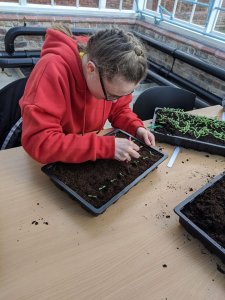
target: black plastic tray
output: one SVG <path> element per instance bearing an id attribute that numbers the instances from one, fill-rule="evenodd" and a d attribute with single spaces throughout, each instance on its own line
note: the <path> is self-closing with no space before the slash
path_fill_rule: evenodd
<path id="1" fill-rule="evenodd" d="M 174 135 L 166 135 L 157 131 L 157 128 L 156 128 L 152 130 L 158 142 L 162 142 L 186 148 L 190 148 L 195 150 L 202 151 L 223 156 L 225 156 L 225 146 L 222 146 L 205 142 L 193 139 L 191 139 Z M 157 112 L 163 108 L 156 108 L 155 111 L 153 118 L 152 124 L 154 127 L 156 119 L 157 115 Z"/>
<path id="2" fill-rule="evenodd" d="M 201 188 L 184 200 L 174 208 L 174 212 L 179 216 L 179 221 L 187 231 L 202 242 L 207 248 L 218 256 L 219 256 L 221 260 L 225 263 L 225 248 L 224 248 L 212 238 L 203 230 L 200 228 L 195 224 L 182 212 L 186 205 L 191 202 L 195 201 L 195 198 L 200 195 L 206 190 L 211 187 L 225 176 L 225 172 L 215 177 L 209 182 Z"/>
<path id="3" fill-rule="evenodd" d="M 149 168 L 145 171 L 132 182 L 122 190 L 100 207 L 98 208 L 95 207 L 78 194 L 76 191 L 67 186 L 67 185 L 54 175 L 51 175 L 50 173 L 51 167 L 58 163 L 56 163 L 48 164 L 42 167 L 42 171 L 53 181 L 55 185 L 68 194 L 74 199 L 80 203 L 82 207 L 93 214 L 97 215 L 102 213 L 111 205 L 117 201 L 120 197 L 126 193 L 143 178 L 149 173 L 152 171 L 161 163 L 167 158 L 167 155 L 157 149 L 148 146 L 138 139 L 134 137 L 128 133 L 118 129 L 117 129 L 106 135 L 114 135 L 120 133 L 124 134 L 128 137 L 131 137 L 135 142 L 135 140 L 142 144 L 144 147 L 150 150 L 154 150 L 156 152 L 161 154 L 162 156 L 160 159 Z M 98 160 L 93 163 L 98 164 Z"/>

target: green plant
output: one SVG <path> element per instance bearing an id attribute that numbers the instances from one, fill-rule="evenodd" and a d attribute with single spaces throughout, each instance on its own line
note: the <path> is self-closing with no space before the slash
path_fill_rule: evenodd
<path id="1" fill-rule="evenodd" d="M 155 126 L 156 128 L 160 126 L 165 126 L 165 124 L 169 124 L 170 128 L 178 131 L 184 134 L 188 133 L 193 135 L 197 139 L 207 136 L 211 135 L 215 138 L 225 142 L 225 122 L 219 120 L 215 118 L 214 119 L 208 118 L 204 116 L 195 116 L 187 113 L 180 109 L 168 108 L 163 108 L 157 115 L 157 121 Z"/>

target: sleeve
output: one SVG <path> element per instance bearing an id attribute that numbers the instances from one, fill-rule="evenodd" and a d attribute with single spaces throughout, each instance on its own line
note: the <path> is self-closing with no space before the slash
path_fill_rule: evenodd
<path id="1" fill-rule="evenodd" d="M 117 102 L 112 105 L 111 114 L 110 112 L 109 120 L 114 128 L 119 128 L 133 135 L 134 136 L 136 136 L 136 132 L 138 127 L 144 127 L 143 123 L 131 109 L 129 106 L 131 101 L 132 97 L 130 94 L 129 96 L 125 96 L 119 99 L 118 100 Z"/>
<path id="2" fill-rule="evenodd" d="M 23 115 L 23 126 L 22 145 L 29 155 L 34 159 L 44 164 L 58 161 L 70 163 L 80 163 L 88 160 L 105 159 L 110 159 L 114 158 L 115 148 L 115 141 L 114 137 L 106 136 L 98 136 L 94 133 L 88 133 L 83 136 L 74 133 L 64 134 L 60 125 L 59 120 L 56 120 L 54 115 L 41 111 L 40 108 L 33 106 L 26 106 Z"/>
<path id="3" fill-rule="evenodd" d="M 71 163 L 78 163 L 90 160 L 94 160 L 102 158 L 107 159 L 114 158 L 115 152 L 115 138 L 110 136 L 98 136 L 94 133 L 88 133 L 82 136 L 74 133 L 64 133 L 61 125 L 61 121 L 64 115 L 66 108 L 66 104 L 64 94 L 66 92 L 62 87 L 60 80 L 62 80 L 60 75 L 50 76 L 49 73 L 55 70 L 49 70 L 46 75 L 43 72 L 41 78 L 29 78 L 30 82 L 22 99 L 21 104 L 23 122 L 22 135 L 22 145 L 29 155 L 34 159 L 42 163 L 49 163 L 59 161 Z"/>

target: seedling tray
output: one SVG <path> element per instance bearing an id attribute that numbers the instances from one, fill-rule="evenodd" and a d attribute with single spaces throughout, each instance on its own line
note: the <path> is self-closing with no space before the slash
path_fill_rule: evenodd
<path id="1" fill-rule="evenodd" d="M 157 127 L 157 113 L 163 109 L 161 108 L 156 108 L 155 111 L 153 118 L 152 126 L 153 128 L 153 132 L 158 142 L 162 142 L 186 148 L 190 148 L 195 150 L 202 151 L 223 156 L 225 156 L 225 142 L 223 146 L 221 141 L 221 145 L 210 143 L 196 139 L 170 134 L 167 134 L 160 132 L 160 128 Z M 193 119 L 197 116 L 192 115 Z"/>
<path id="2" fill-rule="evenodd" d="M 225 172 L 224 172 L 213 179 L 197 191 L 191 195 L 179 204 L 174 208 L 175 213 L 179 216 L 179 221 L 184 227 L 188 232 L 198 239 L 211 251 L 220 257 L 224 264 L 225 262 L 225 241 L 224 222 L 225 204 L 224 200 L 225 190 Z"/>
<path id="3" fill-rule="evenodd" d="M 126 193 L 143 178 L 152 171 L 167 158 L 167 155 L 156 149 L 148 146 L 133 136 L 121 130 L 117 129 L 107 135 L 114 135 L 118 137 L 128 138 L 130 137 L 141 148 L 139 152 L 141 156 L 139 159 L 134 159 L 130 162 L 121 162 L 114 160 L 105 160 L 89 161 L 84 163 L 72 164 L 68 164 L 59 162 L 48 164 L 42 167 L 42 171 L 51 179 L 56 186 L 67 193 L 83 207 L 88 211 L 96 215 L 103 213 L 108 207 L 117 201 L 120 197 Z"/>

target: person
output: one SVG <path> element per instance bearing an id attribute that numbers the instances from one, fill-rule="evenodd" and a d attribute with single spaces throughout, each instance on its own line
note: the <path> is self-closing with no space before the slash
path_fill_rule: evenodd
<path id="1" fill-rule="evenodd" d="M 133 34 L 116 28 L 100 30 L 90 37 L 80 36 L 73 36 L 70 30 L 62 24 L 47 30 L 40 59 L 30 74 L 23 97 L 19 100 L 23 122 L 22 127 L 22 145 L 27 153 L 34 159 L 44 164 L 59 161 L 69 163 L 81 163 L 89 160 L 104 159 L 115 159 L 121 161 L 129 161 L 133 158 L 139 158 L 139 146 L 128 139 L 111 136 L 100 136 L 95 133 L 102 129 L 107 119 L 111 122 L 112 126 L 123 130 L 142 140 L 148 145 L 155 145 L 154 135 L 149 131 L 145 129 L 143 123 L 129 107 L 132 97 L 132 92 L 146 75 L 147 61 L 143 45 Z"/>

